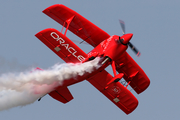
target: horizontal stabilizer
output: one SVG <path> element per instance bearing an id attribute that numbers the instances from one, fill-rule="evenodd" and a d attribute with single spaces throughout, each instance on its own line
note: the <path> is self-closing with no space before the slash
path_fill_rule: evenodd
<path id="1" fill-rule="evenodd" d="M 66 103 L 72 100 L 73 98 L 72 94 L 70 92 L 67 87 L 63 88 L 58 88 L 50 93 L 49 94 L 50 96 L 59 101 L 63 103 Z"/>

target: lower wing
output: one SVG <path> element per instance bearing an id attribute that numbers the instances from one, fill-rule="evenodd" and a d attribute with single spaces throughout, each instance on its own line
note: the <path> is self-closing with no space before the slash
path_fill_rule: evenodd
<path id="1" fill-rule="evenodd" d="M 113 78 L 109 73 L 104 70 L 101 72 L 100 72 L 97 74 L 88 79 L 87 80 L 103 94 L 110 100 L 118 107 L 127 114 L 131 113 L 137 106 L 138 105 L 138 101 L 132 93 L 125 87 L 119 82 L 112 82 L 110 85 L 109 83 Z"/>

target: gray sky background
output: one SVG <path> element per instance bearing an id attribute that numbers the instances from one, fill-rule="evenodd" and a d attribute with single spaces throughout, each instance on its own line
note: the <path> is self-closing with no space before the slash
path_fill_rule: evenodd
<path id="1" fill-rule="evenodd" d="M 123 112 L 91 85 L 86 81 L 70 86 L 69 88 L 74 98 L 73 100 L 65 105 L 53 99 L 47 95 L 40 101 L 24 107 L 19 107 L 0 112 L 0 119 L 7 120 L 57 120 L 57 119 L 62 120 L 112 120 L 132 120 L 157 120 L 155 119 L 167 120 L 171 119 L 178 120 L 180 111 L 180 97 L 179 93 L 180 89 L 180 82 L 179 78 L 180 66 L 179 64 L 180 58 L 179 52 L 180 38 L 180 13 L 180 0 L 140 0 L 136 1 L 132 0 L 79 0 L 31 0 L 27 1 L 21 0 L 2 0 L 0 6 L 0 72 L 3 73 L 15 71 L 23 71 L 36 66 L 46 69 L 57 63 L 63 63 L 63 61 L 50 50 L 34 36 L 38 32 L 46 28 L 53 28 L 61 30 L 61 26 L 50 18 L 43 14 L 42 10 L 54 4 L 63 4 L 79 13 L 86 18 L 111 35 L 122 35 L 118 19 L 124 20 L 126 24 L 126 32 L 133 33 L 134 35 L 131 42 L 141 51 L 141 56 L 139 59 L 129 48 L 127 51 L 143 69 L 147 74 L 151 81 L 151 84 L 145 92 L 139 95 L 132 91 L 139 101 L 139 105 L 135 111 L 129 115 L 127 115 Z M 84 51 L 88 52 L 93 48 L 88 45 L 81 44 L 79 45 Z M 82 41 L 70 32 L 66 35 L 71 39 Z M 112 74 L 111 68 L 106 69 Z"/>

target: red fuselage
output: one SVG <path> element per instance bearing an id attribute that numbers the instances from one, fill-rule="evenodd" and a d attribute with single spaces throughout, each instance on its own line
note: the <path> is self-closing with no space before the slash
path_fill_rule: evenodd
<path id="1" fill-rule="evenodd" d="M 88 58 L 92 57 L 92 56 L 96 57 L 99 56 L 104 57 L 108 57 L 113 61 L 114 61 L 121 56 L 123 52 L 125 52 L 128 47 L 128 45 L 127 45 L 130 40 L 131 39 L 133 34 L 126 34 L 120 37 L 116 35 L 114 35 L 110 37 L 102 42 L 90 52 L 88 54 Z"/>

